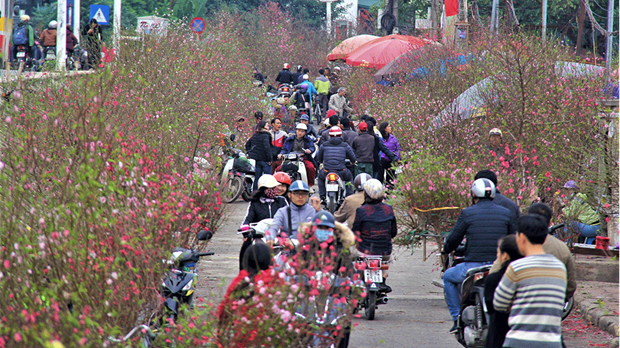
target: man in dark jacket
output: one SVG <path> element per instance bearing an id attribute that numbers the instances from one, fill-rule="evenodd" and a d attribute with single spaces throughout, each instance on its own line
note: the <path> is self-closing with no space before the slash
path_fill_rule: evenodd
<path id="1" fill-rule="evenodd" d="M 375 131 L 376 121 L 373 117 L 368 117 L 366 121 L 368 125 L 368 133 L 374 135 L 375 139 L 375 146 L 373 150 L 373 154 L 372 173 L 373 178 L 378 179 L 379 174 L 379 170 L 381 167 L 381 159 L 380 152 L 383 152 L 389 159 L 392 164 L 398 160 L 398 156 L 391 151 L 385 144 L 382 137 L 378 136 L 379 133 Z"/>
<path id="2" fill-rule="evenodd" d="M 295 73 L 291 73 L 292 77 L 292 82 L 293 80 L 295 84 L 298 84 L 298 82 L 297 82 L 302 74 L 303 76 L 302 69 L 303 69 L 302 65 L 297 65 Z"/>
<path id="3" fill-rule="evenodd" d="M 309 124 L 309 116 L 305 114 L 302 114 L 300 117 L 300 121 L 301 123 L 306 125 L 308 129 L 306 135 L 314 139 L 315 140 L 319 138 L 319 136 L 315 129 Z"/>
<path id="4" fill-rule="evenodd" d="M 341 117 L 339 121 L 342 127 L 343 136 L 343 140 L 347 142 L 351 147 L 353 143 L 353 141 L 357 136 L 358 135 L 356 131 L 352 129 L 351 130 L 351 126 L 349 118 L 345 117 Z"/>
<path id="5" fill-rule="evenodd" d="M 506 208 L 510 210 L 513 218 L 515 222 L 520 216 L 520 210 L 517 204 L 513 201 L 507 197 L 501 194 L 500 190 L 497 186 L 497 176 L 493 171 L 489 170 L 481 170 L 475 175 L 474 180 L 485 178 L 491 180 L 495 186 L 495 197 L 492 202 Z"/>
<path id="6" fill-rule="evenodd" d="M 323 163 L 324 167 L 318 174 L 319 197 L 324 202 L 326 195 L 325 178 L 329 172 L 334 172 L 340 176 L 345 183 L 346 195 L 348 196 L 352 194 L 352 175 L 345 165 L 345 160 L 348 159 L 355 164 L 356 158 L 351 148 L 342 138 L 342 132 L 339 127 L 335 126 L 330 128 L 329 133 L 330 137 L 330 141 L 320 146 L 317 156 L 317 163 Z"/>
<path id="7" fill-rule="evenodd" d="M 330 136 L 329 131 L 332 127 L 339 127 L 339 118 L 335 113 L 331 115 L 328 112 L 328 120 L 329 124 L 328 128 L 324 130 L 321 134 L 318 144 L 319 147 L 330 140 Z"/>
<path id="8" fill-rule="evenodd" d="M 359 135 L 353 140 L 353 147 L 358 163 L 356 167 L 356 175 L 363 173 L 367 173 L 375 178 L 375 171 L 374 170 L 378 161 L 380 166 L 380 158 L 379 153 L 380 151 L 386 154 L 391 161 L 395 161 L 397 157 L 393 152 L 386 147 L 382 139 L 374 134 L 373 125 L 371 121 L 367 121 L 370 123 L 360 122 L 358 126 Z"/>
<path id="9" fill-rule="evenodd" d="M 290 71 L 289 70 L 290 66 L 288 63 L 284 63 L 283 66 L 283 70 L 279 72 L 275 80 L 277 82 L 278 86 L 282 84 L 293 84 L 293 77 Z"/>
<path id="10" fill-rule="evenodd" d="M 315 150 L 315 145 L 311 138 L 307 134 L 307 126 L 300 122 L 296 127 L 296 134 L 285 139 L 280 154 L 278 155 L 278 159 L 283 159 L 283 156 L 292 152 L 295 153 L 303 153 L 303 160 L 306 170 L 308 183 L 308 186 L 313 186 L 316 172 L 316 165 L 312 156 Z"/>
<path id="11" fill-rule="evenodd" d="M 449 332 L 455 333 L 459 327 L 457 321 L 460 307 L 459 286 L 465 278 L 467 270 L 484 265 L 493 263 L 497 254 L 497 242 L 499 238 L 514 232 L 512 213 L 508 209 L 496 204 L 492 201 L 495 196 L 495 185 L 488 179 L 477 179 L 472 185 L 471 190 L 473 206 L 463 209 L 457 221 L 445 242 L 442 255 L 446 255 L 457 249 L 463 238 L 467 237 L 464 262 L 446 270 L 443 277 L 445 299 L 454 323 Z"/>

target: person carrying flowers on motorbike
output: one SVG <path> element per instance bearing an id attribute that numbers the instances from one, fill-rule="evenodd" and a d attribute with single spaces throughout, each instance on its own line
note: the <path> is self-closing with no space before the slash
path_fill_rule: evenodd
<path id="1" fill-rule="evenodd" d="M 364 198 L 364 204 L 356 209 L 352 230 L 359 237 L 357 246 L 354 252 L 354 256 L 372 255 L 382 255 L 384 262 L 391 262 L 392 244 L 392 240 L 397 234 L 397 223 L 392 206 L 382 202 L 385 196 L 385 192 L 383 184 L 378 179 L 370 179 L 363 184 Z M 379 289 L 388 293 L 393 290 L 385 282 L 389 274 L 386 270 L 383 273 L 384 282 L 380 284 Z"/>
<path id="2" fill-rule="evenodd" d="M 288 192 L 288 190 L 291 184 L 291 180 L 289 175 L 287 173 L 281 172 L 275 172 L 273 175 L 276 180 L 278 181 L 278 185 L 276 187 L 278 197 L 279 196 L 283 197 L 288 202 L 287 196 Z"/>
<path id="3" fill-rule="evenodd" d="M 564 184 L 563 189 L 566 191 L 569 201 L 566 206 L 562 209 L 562 213 L 566 220 L 566 225 L 565 230 L 570 229 L 580 235 L 578 236 L 585 238 L 589 244 L 594 244 L 596 236 L 600 230 L 600 218 L 598 213 L 592 208 L 588 202 L 588 198 L 586 194 L 579 192 L 579 188 L 572 179 Z"/>
<path id="4" fill-rule="evenodd" d="M 279 231 L 284 233 L 292 239 L 297 239 L 297 231 L 300 223 L 307 222 L 313 217 L 320 208 L 314 201 L 312 205 L 308 203 L 310 192 L 308 185 L 300 179 L 291 184 L 289 188 L 289 199 L 291 203 L 284 207 L 279 209 L 276 213 L 272 224 L 266 233 L 265 238 L 267 244 L 272 245 L 275 239 L 280 236 Z"/>
<path id="5" fill-rule="evenodd" d="M 258 179 L 258 189 L 254 191 L 250 199 L 248 206 L 247 212 L 242 225 L 247 225 L 260 222 L 261 220 L 273 218 L 278 209 L 287 206 L 287 202 L 285 198 L 278 195 L 278 191 L 277 187 L 279 183 L 273 175 L 265 174 Z M 247 248 L 252 244 L 253 240 L 252 238 L 244 238 L 243 241 L 239 256 L 239 265 L 242 270 L 242 264 L 243 256 Z"/>
<path id="6" fill-rule="evenodd" d="M 315 150 L 315 146 L 313 140 L 308 136 L 306 134 L 308 126 L 300 122 L 296 127 L 296 131 L 295 135 L 290 136 L 284 140 L 281 152 L 278 156 L 278 160 L 283 160 L 286 154 L 293 153 L 297 153 L 302 155 L 307 175 L 308 185 L 314 185 L 314 181 L 316 169 L 316 165 L 312 156 Z M 280 166 L 277 170 L 280 170 Z"/>

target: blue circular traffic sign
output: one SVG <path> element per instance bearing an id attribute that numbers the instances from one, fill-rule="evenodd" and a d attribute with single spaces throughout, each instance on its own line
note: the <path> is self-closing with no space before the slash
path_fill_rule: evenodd
<path id="1" fill-rule="evenodd" d="M 205 30 L 206 24 L 205 20 L 203 18 L 199 17 L 195 17 L 195 18 L 191 20 L 190 25 L 191 31 L 197 34 L 201 34 Z"/>

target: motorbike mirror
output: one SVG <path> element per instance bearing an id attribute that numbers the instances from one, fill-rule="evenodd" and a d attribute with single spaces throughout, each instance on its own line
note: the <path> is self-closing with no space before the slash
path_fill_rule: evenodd
<path id="1" fill-rule="evenodd" d="M 201 230 L 197 235 L 197 240 L 203 241 L 208 240 L 209 240 L 212 238 L 213 234 L 210 230 L 206 229 L 205 230 Z"/>
<path id="2" fill-rule="evenodd" d="M 233 141 L 235 141 L 236 137 L 236 134 L 231 134 L 230 136 L 230 140 Z"/>

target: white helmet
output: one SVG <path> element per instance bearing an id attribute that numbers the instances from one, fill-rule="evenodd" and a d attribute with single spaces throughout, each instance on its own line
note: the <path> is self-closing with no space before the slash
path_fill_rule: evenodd
<path id="1" fill-rule="evenodd" d="M 307 127 L 306 125 L 302 123 L 298 123 L 296 127 L 296 129 L 300 129 L 306 131 L 307 131 Z"/>
<path id="2" fill-rule="evenodd" d="M 308 80 L 309 78 L 308 74 L 304 74 L 302 77 L 303 80 Z"/>
<path id="3" fill-rule="evenodd" d="M 367 195 L 372 199 L 380 199 L 384 197 L 385 195 L 383 184 L 378 180 L 376 179 L 369 179 L 371 180 L 367 180 L 363 185 L 363 188 L 366 195 Z"/>
<path id="4" fill-rule="evenodd" d="M 28 21 L 30 20 L 30 16 L 28 15 L 21 15 L 20 18 L 21 21 Z"/>
<path id="5" fill-rule="evenodd" d="M 51 29 L 56 29 L 58 24 L 59 23 L 55 20 L 54 20 L 50 21 L 50 22 L 48 26 Z"/>
<path id="6" fill-rule="evenodd" d="M 273 175 L 268 174 L 264 174 L 259 178 L 258 183 L 258 188 L 263 188 L 261 187 L 269 188 L 273 188 L 279 185 L 278 181 L 277 181 Z"/>
<path id="7" fill-rule="evenodd" d="M 485 178 L 481 178 L 474 181 L 471 187 L 471 191 L 473 196 L 479 198 L 495 198 L 495 186 L 491 180 Z"/>

